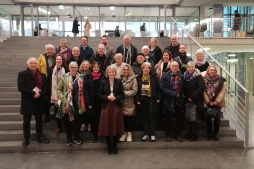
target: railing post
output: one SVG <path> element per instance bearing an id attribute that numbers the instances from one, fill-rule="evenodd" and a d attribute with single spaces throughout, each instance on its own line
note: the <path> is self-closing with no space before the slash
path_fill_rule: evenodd
<path id="1" fill-rule="evenodd" d="M 249 92 L 245 92 L 245 102 L 246 100 L 245 107 L 246 110 L 245 115 L 245 147 L 248 148 L 249 146 L 249 99 L 250 95 L 249 97 Z"/>

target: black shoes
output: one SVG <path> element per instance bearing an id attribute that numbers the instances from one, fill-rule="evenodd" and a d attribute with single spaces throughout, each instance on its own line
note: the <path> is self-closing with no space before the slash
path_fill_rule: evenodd
<path id="1" fill-rule="evenodd" d="M 25 146 L 29 145 L 30 141 L 25 139 L 24 140 L 22 143 L 22 146 Z"/>
<path id="2" fill-rule="evenodd" d="M 70 146 L 72 145 L 72 140 L 71 139 L 67 139 L 67 144 L 65 145 Z"/>
<path id="3" fill-rule="evenodd" d="M 214 138 L 215 141 L 219 141 L 219 139 L 218 135 L 215 135 Z"/>
<path id="4" fill-rule="evenodd" d="M 41 143 L 48 144 L 49 142 L 49 140 L 45 139 L 47 138 L 41 137 L 39 139 L 38 137 L 38 142 Z"/>
<path id="5" fill-rule="evenodd" d="M 176 141 L 183 142 L 183 139 L 179 134 L 176 139 L 178 140 Z"/>

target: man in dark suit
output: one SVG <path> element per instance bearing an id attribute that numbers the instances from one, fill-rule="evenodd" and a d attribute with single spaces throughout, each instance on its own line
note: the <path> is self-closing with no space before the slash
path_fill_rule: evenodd
<path id="1" fill-rule="evenodd" d="M 137 51 L 136 47 L 131 44 L 131 37 L 129 35 L 125 35 L 123 38 L 123 44 L 118 47 L 116 51 L 116 53 L 121 53 L 123 56 L 123 62 L 128 64 L 132 66 L 133 64 L 136 60 L 137 55 Z"/>
<path id="2" fill-rule="evenodd" d="M 24 140 L 22 144 L 24 146 L 26 146 L 31 142 L 29 141 L 30 137 L 30 123 L 32 115 L 36 116 L 35 117 L 36 123 L 36 131 L 38 139 L 38 143 L 39 142 L 47 144 L 50 142 L 45 138 L 43 137 L 42 132 L 42 125 L 43 127 L 42 118 L 42 112 L 44 105 L 44 98 L 47 92 L 48 88 L 48 86 L 45 74 L 42 73 L 37 69 L 38 61 L 37 59 L 32 57 L 27 60 L 27 64 L 28 66 L 27 70 L 23 71 L 21 71 L 18 75 L 18 89 L 21 93 L 21 106 L 20 113 L 23 114 L 23 126 Z"/>

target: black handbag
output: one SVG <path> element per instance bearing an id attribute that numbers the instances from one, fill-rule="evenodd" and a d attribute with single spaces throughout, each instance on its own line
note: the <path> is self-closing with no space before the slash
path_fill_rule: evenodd
<path id="1" fill-rule="evenodd" d="M 206 108 L 206 112 L 205 117 L 208 118 L 219 118 L 220 117 L 221 109 L 220 111 L 221 108 L 217 106 L 209 106 Z"/>
<path id="2" fill-rule="evenodd" d="M 186 103 L 185 108 L 186 106 L 186 120 L 192 122 L 197 122 L 197 116 L 196 105 L 192 103 Z"/>

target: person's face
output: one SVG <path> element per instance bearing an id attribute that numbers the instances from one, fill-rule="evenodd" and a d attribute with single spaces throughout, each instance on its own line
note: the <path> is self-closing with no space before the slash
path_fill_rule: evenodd
<path id="1" fill-rule="evenodd" d="M 150 46 L 152 47 L 156 47 L 157 45 L 156 41 L 153 39 L 150 41 Z"/>
<path id="2" fill-rule="evenodd" d="M 202 53 L 198 53 L 197 52 L 196 57 L 198 61 L 203 61 L 204 59 L 204 57 Z"/>
<path id="3" fill-rule="evenodd" d="M 98 73 L 100 70 L 100 68 L 98 64 L 95 64 L 93 67 L 93 71 L 94 73 Z"/>
<path id="4" fill-rule="evenodd" d="M 144 56 L 140 55 L 138 55 L 137 58 L 137 62 L 140 64 L 144 63 L 145 59 Z"/>
<path id="5" fill-rule="evenodd" d="M 117 65 L 121 65 L 122 63 L 122 57 L 117 57 L 116 56 L 115 61 Z"/>
<path id="6" fill-rule="evenodd" d="M 129 76 L 130 72 L 130 70 L 128 66 L 125 66 L 123 69 L 123 76 Z"/>
<path id="7" fill-rule="evenodd" d="M 103 45 L 99 45 L 97 49 L 97 53 L 101 56 L 103 56 L 105 51 L 105 46 Z"/>
<path id="8" fill-rule="evenodd" d="M 142 50 L 142 53 L 146 56 L 150 55 L 149 54 L 149 49 L 145 48 Z"/>
<path id="9" fill-rule="evenodd" d="M 109 79 L 110 78 L 114 78 L 116 74 L 115 70 L 113 69 L 109 69 L 108 74 Z"/>
<path id="10" fill-rule="evenodd" d="M 179 69 L 179 64 L 177 63 L 171 63 L 170 68 L 170 69 L 172 72 L 173 73 L 177 73 Z"/>
<path id="11" fill-rule="evenodd" d="M 61 41 L 60 44 L 61 48 L 64 49 L 67 47 L 67 42 L 65 41 Z"/>
<path id="12" fill-rule="evenodd" d="M 28 64 L 28 68 L 32 71 L 36 71 L 38 63 L 37 60 L 33 59 L 31 59 Z"/>
<path id="13" fill-rule="evenodd" d="M 215 67 L 210 67 L 208 71 L 208 75 L 211 77 L 214 77 L 217 73 L 217 71 Z"/>
<path id="14" fill-rule="evenodd" d="M 74 48 L 72 51 L 73 56 L 77 59 L 78 58 L 80 54 L 80 50 L 78 48 Z"/>
<path id="15" fill-rule="evenodd" d="M 129 46 L 131 42 L 131 41 L 129 38 L 125 38 L 124 40 L 124 44 L 125 46 Z"/>
<path id="16" fill-rule="evenodd" d="M 56 59 L 56 66 L 62 66 L 63 61 L 61 56 L 57 56 Z"/>
<path id="17" fill-rule="evenodd" d="M 72 76 L 76 75 L 78 68 L 78 66 L 77 65 L 73 65 L 69 67 L 70 72 Z"/>
<path id="18" fill-rule="evenodd" d="M 143 71 L 144 76 L 145 75 L 148 75 L 150 71 L 150 70 L 149 66 L 144 66 L 142 71 Z"/>
<path id="19" fill-rule="evenodd" d="M 185 45 L 181 45 L 179 49 L 179 52 L 182 53 L 186 53 L 186 46 Z"/>
<path id="20" fill-rule="evenodd" d="M 50 46 L 46 48 L 46 52 L 48 56 L 53 56 L 55 51 L 54 52 L 54 48 Z"/>
<path id="21" fill-rule="evenodd" d="M 168 62 L 170 57 L 168 53 L 166 51 L 163 55 L 163 60 L 164 62 Z"/>
<path id="22" fill-rule="evenodd" d="M 195 66 L 193 65 L 189 65 L 191 66 L 187 66 L 187 72 L 189 73 L 193 73 L 195 69 Z"/>
<path id="23" fill-rule="evenodd" d="M 83 37 L 82 36 L 81 42 L 82 46 L 87 46 L 88 45 L 88 41 L 87 38 Z"/>
<path id="24" fill-rule="evenodd" d="M 89 65 L 86 61 L 82 66 L 83 70 L 86 71 L 89 69 Z"/>
<path id="25" fill-rule="evenodd" d="M 173 36 L 171 39 L 171 42 L 173 46 L 176 46 L 178 44 L 178 40 L 177 37 Z"/>
<path id="26" fill-rule="evenodd" d="M 105 45 L 106 47 L 108 43 L 108 39 L 106 37 L 102 37 L 101 39 L 101 43 Z"/>

